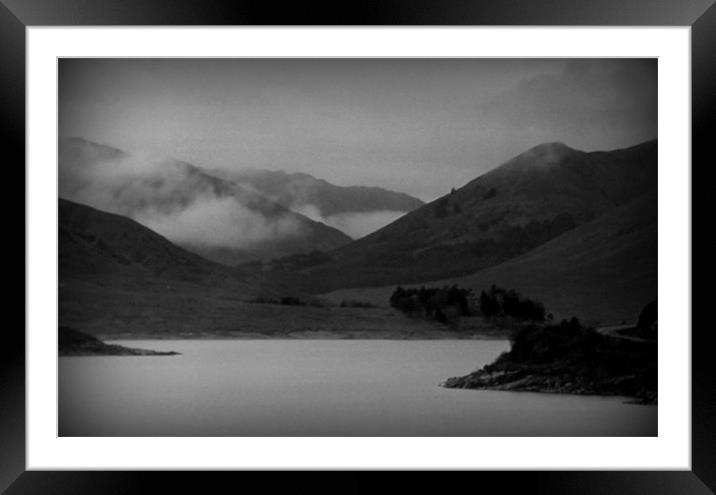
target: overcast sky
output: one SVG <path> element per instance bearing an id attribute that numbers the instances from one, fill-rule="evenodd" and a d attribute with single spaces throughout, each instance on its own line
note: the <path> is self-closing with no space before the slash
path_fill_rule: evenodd
<path id="1" fill-rule="evenodd" d="M 377 185 L 430 200 L 460 186 L 528 148 L 552 140 L 586 151 L 626 147 L 657 137 L 657 69 L 656 60 L 544 59 L 64 59 L 60 61 L 60 135 L 81 137 L 128 151 L 143 151 L 181 159 L 203 167 L 256 168 L 304 172 L 340 185 Z"/>

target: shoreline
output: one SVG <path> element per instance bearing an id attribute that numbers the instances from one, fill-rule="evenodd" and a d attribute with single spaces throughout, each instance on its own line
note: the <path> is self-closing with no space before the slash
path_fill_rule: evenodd
<path id="1" fill-rule="evenodd" d="M 582 327 L 577 318 L 559 324 L 543 327 L 525 327 L 511 339 L 511 349 L 499 356 L 494 362 L 464 376 L 447 378 L 441 385 L 447 388 L 459 388 L 570 394 L 575 395 L 619 396 L 632 398 L 632 402 L 643 404 L 657 404 L 658 398 L 657 341 L 615 336 L 610 333 Z"/>
<path id="2" fill-rule="evenodd" d="M 99 346 L 95 344 L 90 346 L 85 345 L 69 348 L 61 348 L 58 352 L 58 357 L 98 356 L 171 356 L 180 355 L 181 353 L 174 351 L 159 351 L 127 347 L 119 345 L 103 343 Z"/>
<path id="3" fill-rule="evenodd" d="M 190 335 L 186 334 L 174 335 L 134 334 L 110 335 L 98 334 L 97 337 L 104 341 L 124 341 L 153 340 L 157 341 L 168 340 L 282 340 L 301 340 L 305 341 L 318 340 L 383 340 L 387 341 L 470 340 L 486 340 L 490 341 L 509 340 L 509 335 L 480 334 L 460 335 L 453 333 L 442 335 L 419 334 L 415 335 L 372 335 L 368 332 L 364 333 L 360 332 L 343 333 L 333 332 L 293 332 L 277 335 L 245 332 L 239 335 L 218 334 L 214 335 Z"/>
<path id="4" fill-rule="evenodd" d="M 147 349 L 133 348 L 115 344 L 108 344 L 94 336 L 82 333 L 68 327 L 60 326 L 58 332 L 58 357 L 67 356 L 170 356 L 179 355 L 180 353 L 173 351 L 158 351 Z"/>
<path id="5" fill-rule="evenodd" d="M 547 375 L 524 371 L 486 371 L 482 369 L 461 377 L 451 377 L 439 384 L 442 387 L 451 389 L 482 390 L 573 395 L 623 398 L 626 404 L 658 406 L 657 394 L 646 390 L 641 390 L 636 393 L 631 393 L 627 390 L 620 388 L 620 382 L 626 382 L 630 377 L 615 377 L 603 383 L 596 384 L 576 376 L 571 376 L 567 374 Z"/>

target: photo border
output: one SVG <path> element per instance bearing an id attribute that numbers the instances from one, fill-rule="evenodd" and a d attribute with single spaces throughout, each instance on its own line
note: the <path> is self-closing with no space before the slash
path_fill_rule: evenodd
<path id="1" fill-rule="evenodd" d="M 351 2 L 351 14 L 341 13 L 332 6 L 315 2 L 283 7 L 244 1 L 224 2 L 109 0 L 5 0 L 0 7 L 0 97 L 4 114 L 0 123 L 6 154 L 6 184 L 24 184 L 24 168 L 14 164 L 25 161 L 25 28 L 29 26 L 134 25 L 444 25 L 549 25 L 553 26 L 622 25 L 646 26 L 683 25 L 692 27 L 692 163 L 704 162 L 702 167 L 713 166 L 710 149 L 716 106 L 716 52 L 716 8 L 712 0 L 682 1 L 639 0 L 627 2 L 559 1 L 537 2 L 526 0 L 499 2 L 407 0 L 382 2 Z M 500 473 L 482 472 L 468 473 L 470 483 L 481 483 L 487 479 L 500 483 L 501 490 L 525 487 L 536 493 L 708 493 L 716 490 L 716 381 L 710 354 L 714 337 L 707 327 L 692 334 L 692 471 L 614 472 L 544 472 Z M 185 488 L 215 483 L 219 476 L 249 476 L 265 484 L 268 477 L 249 473 L 193 473 L 153 472 L 54 472 L 25 470 L 25 338 L 18 325 L 8 325 L 3 336 L 0 379 L 0 490 L 10 487 L 7 493 L 119 493 L 157 482 L 166 488 L 174 484 Z M 23 244 L 7 242 L 4 251 L 7 268 L 25 271 L 16 260 L 25 255 L 25 218 L 13 214 L 19 201 L 25 202 L 23 186 L 11 188 L 23 199 L 4 194 L 7 233 L 22 232 Z M 311 491 L 318 487 L 315 483 L 343 491 L 370 488 L 384 477 L 366 473 L 349 473 L 342 477 L 331 476 L 311 477 Z M 19 313 L 20 297 L 17 290 L 6 296 L 6 306 Z M 287 487 L 306 477 L 293 473 L 280 483 Z M 411 478 L 426 488 L 425 481 L 418 476 Z"/>

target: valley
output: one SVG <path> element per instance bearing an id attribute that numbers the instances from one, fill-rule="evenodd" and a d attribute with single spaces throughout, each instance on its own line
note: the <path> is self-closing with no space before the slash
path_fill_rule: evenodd
<path id="1" fill-rule="evenodd" d="M 469 288 L 476 294 L 494 284 L 516 290 L 543 303 L 556 320 L 575 316 L 594 326 L 631 322 L 641 306 L 656 298 L 656 142 L 650 142 L 621 151 L 584 153 L 554 142 L 536 147 L 434 201 L 414 210 L 373 233 L 339 247 L 264 261 L 256 260 L 231 267 L 204 258 L 184 248 L 131 219 L 60 199 L 60 322 L 97 335 L 215 337 L 434 338 L 503 335 L 510 333 L 478 318 L 465 319 L 453 330 L 418 318 L 407 318 L 388 306 L 388 298 L 396 286 L 453 285 Z M 283 211 L 276 198 L 287 204 L 305 198 L 321 184 L 336 194 L 336 188 L 305 177 L 303 190 L 286 186 L 293 176 L 252 173 L 255 188 L 273 196 L 255 203 Z M 260 298 L 275 298 L 293 296 L 308 302 L 306 306 L 261 305 L 248 302 Z M 95 152 L 113 157 L 122 152 L 100 146 Z M 239 191 L 222 178 L 211 187 Z M 369 307 L 340 307 L 343 301 L 355 301 Z M 406 199 L 381 191 L 384 201 Z M 296 195 L 287 199 L 289 189 Z"/>

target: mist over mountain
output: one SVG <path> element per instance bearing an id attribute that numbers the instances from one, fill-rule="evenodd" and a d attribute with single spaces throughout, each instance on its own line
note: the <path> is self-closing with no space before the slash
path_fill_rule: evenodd
<path id="1" fill-rule="evenodd" d="M 169 285 L 179 284 L 200 286 L 206 289 L 225 289 L 249 295 L 259 292 L 260 288 L 249 274 L 206 260 L 195 254 L 173 244 L 169 240 L 135 221 L 123 216 L 104 212 L 88 206 L 61 199 L 58 204 L 59 234 L 59 275 L 62 286 L 77 281 L 118 288 L 133 289 L 146 289 L 153 286 L 165 288 Z"/>
<path id="2" fill-rule="evenodd" d="M 129 305 L 155 305 L 162 321 L 173 322 L 179 306 L 213 308 L 218 300 L 333 291 L 331 300 L 359 299 L 382 305 L 397 284 L 454 284 L 479 290 L 494 284 L 513 288 L 541 300 L 559 317 L 577 314 L 589 320 L 613 322 L 628 317 L 656 295 L 657 255 L 656 141 L 625 149 L 586 153 L 555 142 L 537 146 L 431 203 L 421 207 L 372 234 L 310 260 L 297 259 L 278 265 L 224 267 L 174 245 L 170 240 L 131 219 L 60 199 L 60 287 L 63 321 L 82 326 L 87 301 L 95 301 L 96 312 L 92 324 L 120 330 L 122 326 L 105 320 L 103 314 L 114 314 Z M 98 186 L 107 186 L 101 197 L 141 218 L 149 211 L 170 212 L 189 204 L 162 228 L 181 240 L 182 227 L 210 236 L 211 229 L 236 224 L 236 217 L 224 216 L 207 201 L 199 203 L 195 197 L 208 196 L 218 203 L 245 205 L 265 219 L 299 216 L 249 187 L 212 176 L 181 162 L 141 164 L 142 179 L 131 174 L 135 158 L 112 148 L 82 143 L 87 152 L 71 163 L 88 167 L 92 174 L 74 175 L 63 183 L 66 194 L 89 198 L 100 193 Z M 212 255 L 227 248 L 226 257 L 236 259 L 236 251 L 219 243 L 202 247 Z M 264 239 L 267 252 L 281 245 L 270 237 Z M 112 164 L 98 172 L 96 163 Z M 201 325 L 212 329 L 211 319 Z M 220 311 L 237 311 L 232 305 Z"/>
<path id="3" fill-rule="evenodd" d="M 452 283 L 479 288 L 496 283 L 539 296 L 556 314 L 578 313 L 596 320 L 632 314 L 647 300 L 655 298 L 657 141 L 613 151 L 583 152 L 560 143 L 547 143 L 533 148 L 430 203 L 417 208 L 375 232 L 352 242 L 342 233 L 288 209 L 278 201 L 298 203 L 313 200 L 335 216 L 362 205 L 327 201 L 328 195 L 303 193 L 322 181 L 308 176 L 267 172 L 255 173 L 273 186 L 236 178 L 217 177 L 184 162 L 133 156 L 113 148 L 75 139 L 66 141 L 61 150 L 61 196 L 106 205 L 109 212 L 118 212 L 138 222 L 61 200 L 61 283 L 66 287 L 106 286 L 128 290 L 178 286 L 213 288 L 206 293 L 229 291 L 236 295 L 336 292 L 349 299 L 357 288 L 361 298 L 380 303 L 391 286 L 427 283 Z M 230 264 L 279 258 L 285 262 L 229 269 L 195 255 Z M 401 194 L 372 190 L 388 204 L 406 204 Z M 317 249 L 325 252 L 320 256 L 282 258 Z M 346 189 L 328 184 L 327 191 Z"/>
<path id="4" fill-rule="evenodd" d="M 251 188 L 215 177 L 188 163 L 149 155 L 130 154 L 118 149 L 77 138 L 68 138 L 60 140 L 59 157 L 59 192 L 61 197 L 132 218 L 165 236 L 176 243 L 216 261 L 232 265 L 248 259 L 267 258 L 305 251 L 331 249 L 349 242 L 350 238 L 338 230 L 310 219 L 267 198 Z"/>
<path id="5" fill-rule="evenodd" d="M 365 287 L 388 284 L 418 283 L 471 273 L 493 266 L 525 253 L 568 231 L 593 220 L 604 213 L 657 188 L 657 142 L 651 141 L 634 147 L 612 151 L 582 152 L 558 143 L 549 143 L 535 147 L 431 203 L 412 212 L 376 232 L 331 252 L 331 261 L 303 271 L 299 283 L 312 290 L 323 292 L 343 287 Z"/>
<path id="6" fill-rule="evenodd" d="M 233 331 L 237 329 L 237 321 L 246 311 L 242 301 L 259 297 L 279 297 L 287 291 L 259 275 L 209 261 L 172 243 L 168 239 L 127 217 L 106 212 L 84 205 L 61 199 L 58 204 L 59 237 L 59 323 L 96 335 L 131 333 L 158 335 L 167 334 L 197 336 L 204 332 Z"/>
<path id="7" fill-rule="evenodd" d="M 211 169 L 211 174 L 253 189 L 270 199 L 313 220 L 324 223 L 340 230 L 355 239 L 362 237 L 388 224 L 406 213 L 424 205 L 423 201 L 406 194 L 387 190 L 379 187 L 357 186 L 338 186 L 304 173 L 288 173 L 281 171 L 257 170 L 241 170 Z"/>

